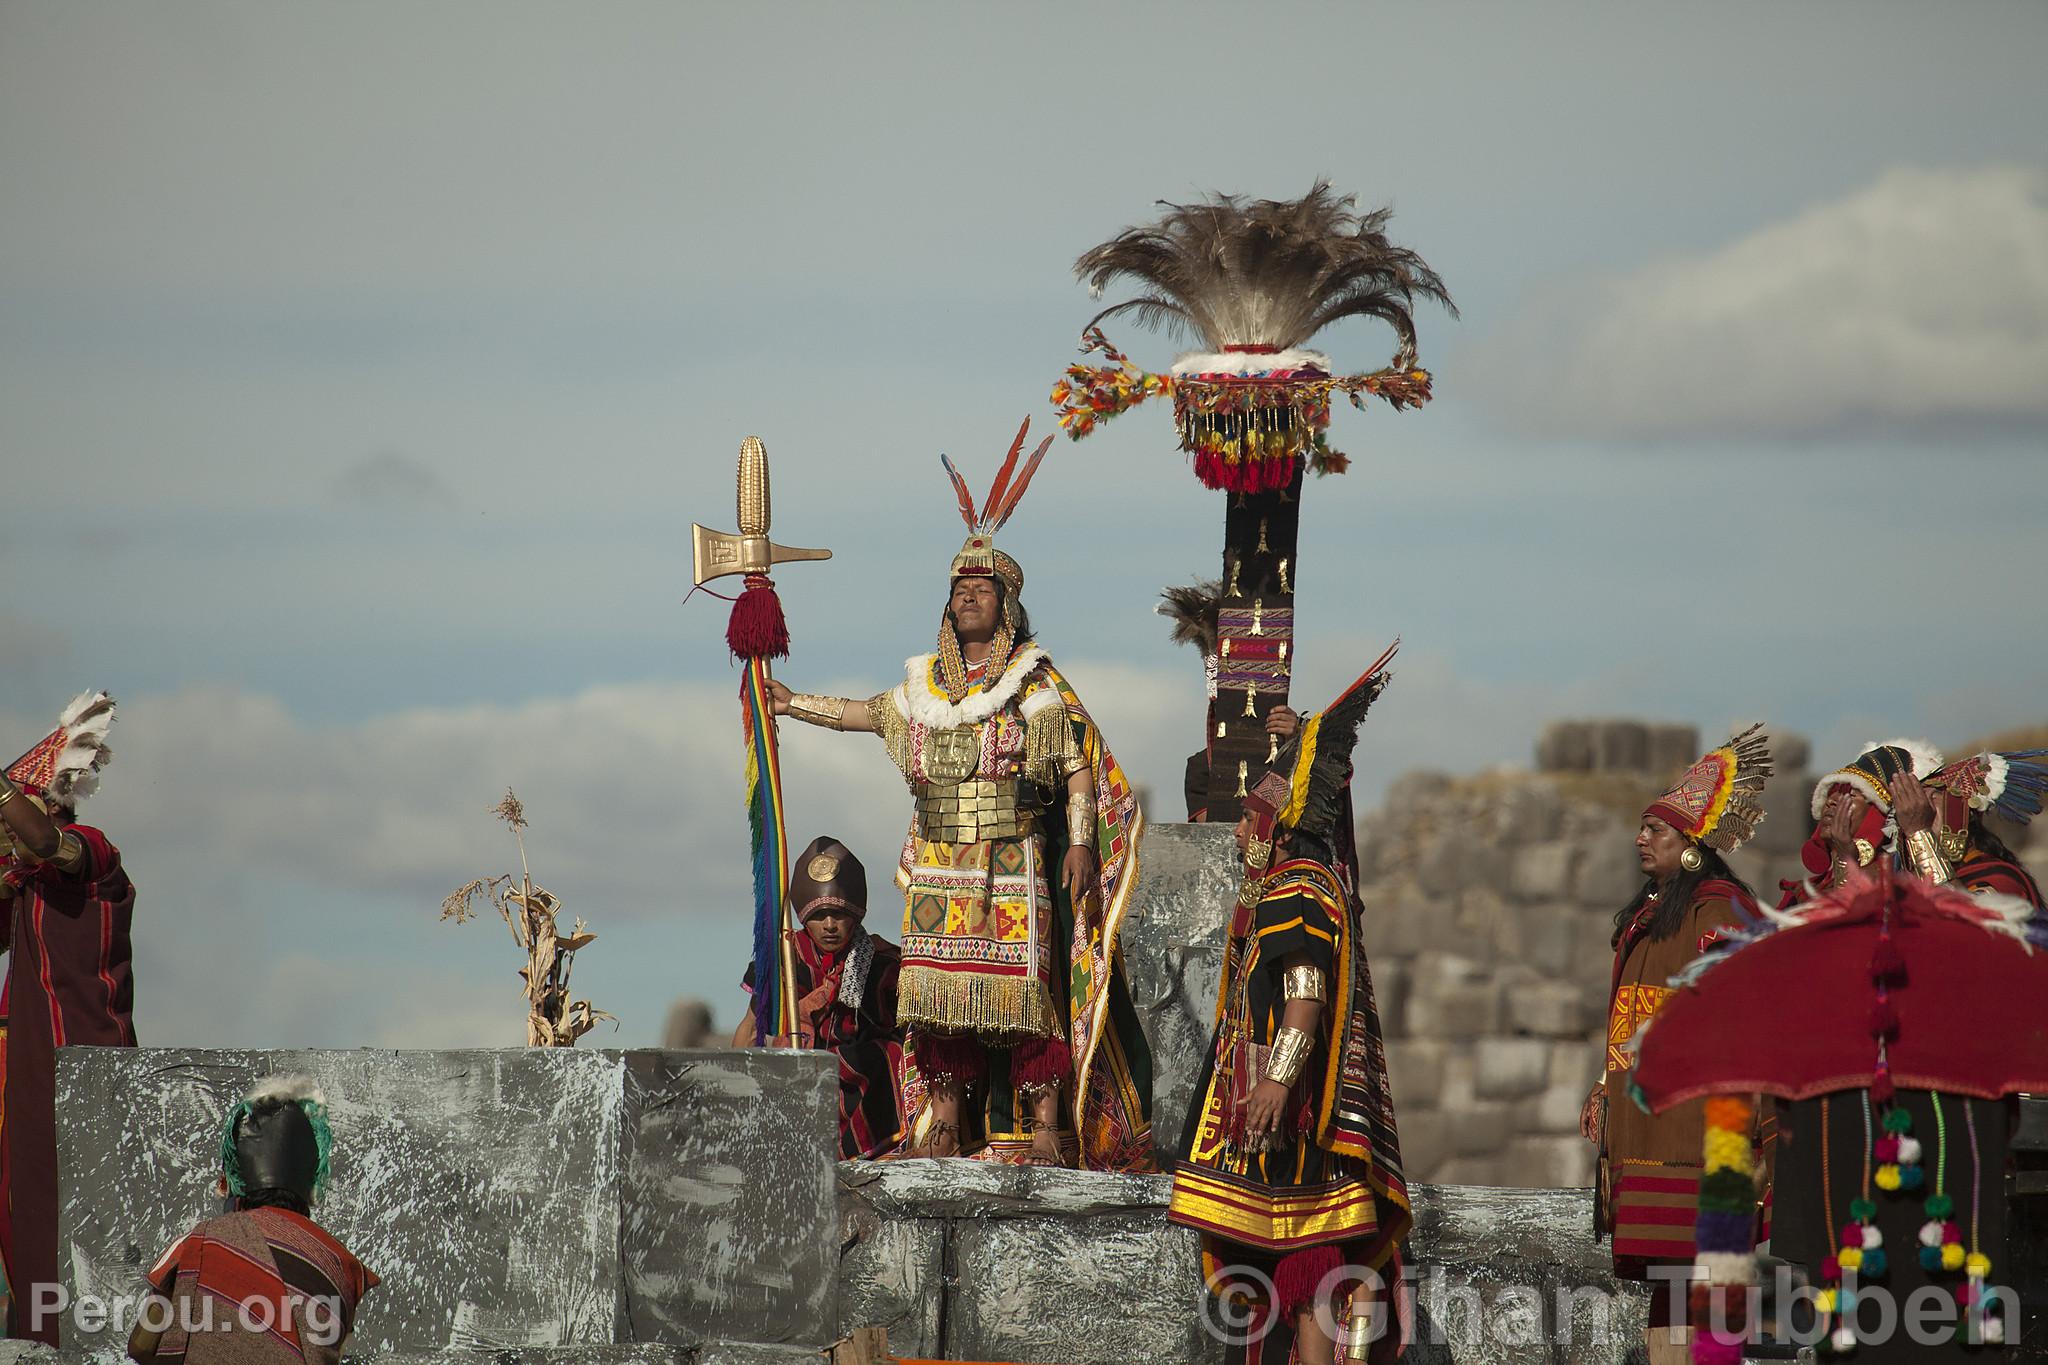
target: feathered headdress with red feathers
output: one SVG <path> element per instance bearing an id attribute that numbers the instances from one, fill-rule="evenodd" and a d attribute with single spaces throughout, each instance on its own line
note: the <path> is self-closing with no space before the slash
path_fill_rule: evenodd
<path id="1" fill-rule="evenodd" d="M 970 534 L 951 564 L 951 577 L 993 577 L 1003 585 L 1002 616 L 988 656 L 986 676 L 992 680 L 1000 676 L 1022 629 L 1023 617 L 1019 598 L 1025 577 L 1016 559 L 994 547 L 994 536 L 1012 517 L 1053 440 L 1048 435 L 1018 468 L 1031 422 L 1025 417 L 978 512 L 966 480 L 946 454 L 940 457 L 956 496 L 959 512 Z M 969 684 L 950 610 L 941 622 L 937 663 L 942 685 L 949 699 L 956 704 L 966 695 Z"/>

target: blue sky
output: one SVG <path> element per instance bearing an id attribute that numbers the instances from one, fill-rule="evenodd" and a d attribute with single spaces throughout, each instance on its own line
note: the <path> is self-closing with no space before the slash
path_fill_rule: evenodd
<path id="1" fill-rule="evenodd" d="M 530 806 L 535 871 L 600 932 L 576 980 L 641 1043 L 676 994 L 712 995 L 728 1022 L 746 937 L 736 725 L 718 601 L 688 603 L 688 523 L 728 524 L 737 441 L 759 433 L 774 459 L 778 537 L 838 555 L 782 575 L 801 686 L 875 691 L 928 643 L 958 525 L 934 456 L 943 449 L 984 480 L 1022 414 L 1048 424 L 1046 396 L 1091 308 L 1070 261 L 1168 196 L 1300 193 L 1318 174 L 1395 211 L 1394 232 L 1444 273 L 1465 317 L 1421 319 L 1439 397 L 1424 411 L 1336 414 L 1352 473 L 1315 484 L 1303 527 L 1300 702 L 1311 705 L 1397 632 L 1405 664 L 1360 749 L 1367 797 L 1404 769 L 1521 762 L 1546 718 L 1623 713 L 1716 726 L 1752 714 L 1815 737 L 1824 758 L 1878 732 L 1961 739 L 2043 717 L 2038 545 L 2048 506 L 2048 209 L 2037 71 L 2048 15 L 2039 5 L 1427 6 L 1079 6 L 354 5 L 321 9 L 183 1 L 153 6 L 18 4 L 0 10 L 0 567 L 0 716 L 25 748 L 73 691 L 104 685 L 123 701 L 117 761 L 91 812 L 126 850 L 141 889 L 138 1019 L 149 1042 L 414 1045 L 517 1040 L 516 954 L 487 928 L 434 922 L 444 892 L 513 858 L 485 808 L 510 783 Z M 1004 542 L 1025 563 L 1034 618 L 1166 815 L 1197 723 L 1200 672 L 1149 612 L 1159 587 L 1214 571 L 1220 508 L 1180 465 L 1164 414 L 1140 408 L 1082 444 L 1058 443 Z M 830 828 L 882 867 L 906 807 L 883 758 L 853 738 L 790 736 L 793 836 Z M 1382 364 L 1389 338 L 1349 322 L 1320 340 L 1347 367 Z M 1117 343 L 1159 369 L 1171 344 L 1125 329 Z"/>

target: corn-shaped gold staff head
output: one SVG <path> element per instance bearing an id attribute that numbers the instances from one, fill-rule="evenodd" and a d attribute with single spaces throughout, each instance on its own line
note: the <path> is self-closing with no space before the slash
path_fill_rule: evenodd
<path id="1" fill-rule="evenodd" d="M 739 454 L 737 508 L 739 530 L 742 536 L 765 536 L 769 531 L 771 514 L 769 473 L 765 445 L 758 437 L 748 436 L 742 441 Z"/>

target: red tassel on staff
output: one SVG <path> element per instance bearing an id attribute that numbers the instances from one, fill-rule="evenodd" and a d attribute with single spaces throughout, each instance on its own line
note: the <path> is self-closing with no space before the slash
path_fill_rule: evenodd
<path id="1" fill-rule="evenodd" d="M 790 641 L 785 616 L 772 582 L 767 576 L 750 574 L 745 577 L 745 589 L 735 602 L 730 615 L 726 638 L 731 652 L 739 658 L 787 658 L 789 653 Z"/>

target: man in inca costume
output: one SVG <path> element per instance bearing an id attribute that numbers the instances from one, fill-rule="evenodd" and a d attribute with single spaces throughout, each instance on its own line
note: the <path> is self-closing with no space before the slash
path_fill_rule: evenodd
<path id="1" fill-rule="evenodd" d="M 1167 1216 L 1202 1233 L 1205 1282 L 1219 1296 L 1248 1300 L 1254 1328 L 1244 1361 L 1312 1364 L 1392 1359 L 1405 1339 L 1398 1303 L 1398 1248 L 1411 1223 L 1379 1023 L 1363 946 L 1351 841 L 1349 783 L 1357 726 L 1386 682 L 1386 655 L 1319 716 L 1308 717 L 1280 753 L 1281 763 L 1248 794 L 1237 832 L 1245 869 L 1227 940 L 1215 1037 L 1188 1119 Z"/>
<path id="2" fill-rule="evenodd" d="M 1117 942 L 1137 875 L 1137 844 L 1142 821 L 1133 790 L 1074 692 L 1037 643 L 1020 599 L 1024 572 L 991 538 L 1016 508 L 1050 441 L 1017 470 L 1026 430 L 1021 428 L 979 514 L 961 476 L 946 462 L 970 537 L 951 563 L 951 587 L 935 653 L 909 659 L 904 683 L 865 701 L 796 694 L 773 685 L 774 711 L 827 728 L 876 733 L 909 785 L 916 803 L 897 878 L 906 893 L 897 1015 L 910 1031 L 903 1102 L 906 1153 L 1120 1170 L 1149 1169 L 1149 1058 L 1123 975 Z"/>
<path id="3" fill-rule="evenodd" d="M 119 851 L 98 828 L 78 822 L 77 804 L 95 790 L 109 754 L 107 742 L 115 704 L 105 693 L 87 692 L 74 699 L 53 731 L 0 774 L 0 947 L 8 950 L 6 985 L 0 1003 L 4 1017 L 4 1102 L 0 1102 L 0 1238 L 12 1308 L 11 1335 L 59 1345 L 59 1314 L 49 1307 L 60 1277 L 55 1050 L 66 1045 L 134 1046 L 131 933 L 135 896 Z"/>

